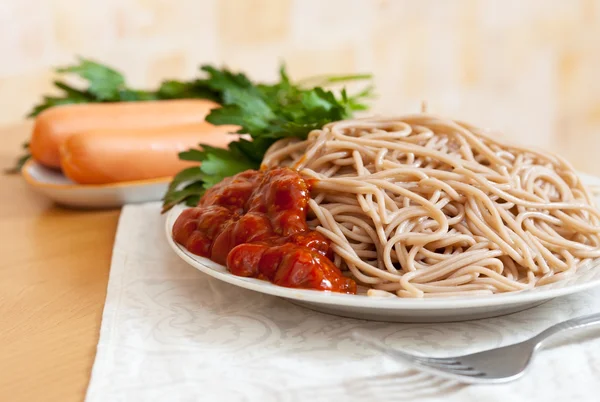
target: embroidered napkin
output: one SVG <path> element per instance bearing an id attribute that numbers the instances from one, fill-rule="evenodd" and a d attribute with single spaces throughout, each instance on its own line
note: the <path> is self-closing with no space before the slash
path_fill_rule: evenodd
<path id="1" fill-rule="evenodd" d="M 349 333 L 359 330 L 397 348 L 439 356 L 464 354 L 523 340 L 553 324 L 576 316 L 600 312 L 600 289 L 553 300 L 533 309 L 502 317 L 457 323 L 413 324 L 370 322 L 322 314 L 294 305 L 283 299 L 257 293 L 220 282 L 188 266 L 171 251 L 165 240 L 164 220 L 158 203 L 124 206 L 120 220 L 114 248 L 107 296 L 96 358 L 87 395 L 86 402 L 217 401 L 457 401 L 594 401 L 600 394 L 600 328 L 554 342 L 553 346 L 541 352 L 528 373 L 522 379 L 505 385 L 487 386 L 466 386 L 411 370 L 352 339 Z"/>

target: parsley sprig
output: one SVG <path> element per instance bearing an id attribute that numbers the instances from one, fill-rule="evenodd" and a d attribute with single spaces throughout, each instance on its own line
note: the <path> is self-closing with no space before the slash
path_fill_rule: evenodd
<path id="1" fill-rule="evenodd" d="M 211 111 L 205 120 L 216 125 L 236 125 L 241 127 L 237 133 L 250 135 L 250 139 L 239 139 L 230 143 L 227 150 L 200 144 L 200 149 L 194 149 L 178 154 L 184 160 L 200 162 L 199 166 L 192 167 L 182 171 L 174 177 L 163 200 L 163 212 L 182 202 L 188 205 L 195 205 L 205 190 L 227 177 L 248 169 L 258 169 L 266 151 L 277 140 L 288 137 L 305 139 L 308 133 L 330 122 L 350 118 L 355 111 L 368 109 L 364 102 L 372 93 L 372 88 L 368 87 L 359 93 L 350 97 L 344 88 L 338 94 L 320 87 L 308 87 L 292 83 L 283 67 L 280 70 L 278 83 L 272 84 L 254 84 L 244 74 L 232 72 L 226 69 L 220 70 L 210 66 L 203 66 L 202 70 L 208 75 L 204 82 L 208 87 L 221 95 L 222 107 Z M 319 77 L 319 83 L 328 84 L 369 79 L 369 74 L 337 77 Z"/>
<path id="2" fill-rule="evenodd" d="M 86 58 L 79 58 L 79 63 L 55 69 L 61 76 L 77 76 L 88 84 L 84 90 L 76 88 L 63 79 L 54 81 L 54 85 L 61 93 L 57 96 L 44 96 L 42 102 L 33 107 L 27 117 L 35 117 L 44 110 L 54 106 L 81 103 L 118 102 L 189 98 L 198 98 L 211 99 L 219 102 L 220 98 L 218 93 L 209 88 L 203 80 L 181 81 L 170 80 L 162 82 L 159 88 L 153 91 L 134 89 L 128 87 L 124 76 L 115 69 Z"/>

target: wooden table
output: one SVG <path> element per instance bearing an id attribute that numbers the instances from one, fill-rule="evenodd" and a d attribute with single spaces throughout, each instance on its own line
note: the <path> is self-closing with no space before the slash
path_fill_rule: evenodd
<path id="1" fill-rule="evenodd" d="M 94 358 L 105 297 L 112 249 L 119 211 L 80 211 L 61 208 L 31 190 L 20 176 L 0 175 L 0 391 L 0 401 L 62 401 L 83 401 Z M 19 150 L 19 145 L 29 133 L 29 125 L 21 125 L 0 129 L 0 168 L 10 166 Z"/>
<path id="2" fill-rule="evenodd" d="M 0 401 L 57 401 L 83 401 L 94 358 L 105 297 L 112 249 L 119 211 L 83 211 L 63 209 L 30 190 L 19 176 L 0 175 L 0 256 Z M 600 174 L 600 159 L 597 155 L 600 145 L 600 133 L 596 135 L 559 142 L 553 147 L 572 161 L 576 167 L 590 173 Z M 20 143 L 28 137 L 30 125 L 21 125 L 0 129 L 0 167 L 10 166 L 19 150 Z"/>

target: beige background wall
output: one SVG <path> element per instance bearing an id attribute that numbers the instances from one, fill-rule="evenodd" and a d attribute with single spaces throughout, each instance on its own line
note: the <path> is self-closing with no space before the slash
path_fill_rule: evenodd
<path id="1" fill-rule="evenodd" d="M 375 105 L 377 111 L 397 114 L 417 111 L 421 100 L 428 100 L 431 110 L 455 116 L 504 131 L 510 139 L 559 150 L 574 159 L 571 142 L 589 141 L 587 159 L 591 158 L 600 144 L 600 1 L 596 0 L 386 0 L 8 0 L 0 0 L 0 124 L 18 121 L 41 95 L 49 90 L 52 78 L 51 67 L 71 62 L 77 53 L 112 65 L 125 72 L 131 84 L 142 87 L 153 85 L 166 77 L 192 77 L 201 62 L 222 63 L 247 72 L 253 77 L 267 80 L 275 77 L 278 62 L 285 59 L 293 78 L 319 73 L 374 72 L 380 96 Z"/>

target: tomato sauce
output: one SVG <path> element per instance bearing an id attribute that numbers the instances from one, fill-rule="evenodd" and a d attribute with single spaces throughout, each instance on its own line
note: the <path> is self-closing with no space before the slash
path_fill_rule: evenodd
<path id="1" fill-rule="evenodd" d="M 329 241 L 321 234 L 308 228 L 306 218 L 311 185 L 295 171 L 288 168 L 276 168 L 264 171 L 247 171 L 225 179 L 208 190 L 200 200 L 197 207 L 184 210 L 175 223 L 173 229 L 173 239 L 191 252 L 227 266 L 228 270 L 235 275 L 259 278 L 284 287 L 312 289 L 355 294 L 357 285 L 352 279 L 344 277 L 331 260 L 332 254 Z"/>

